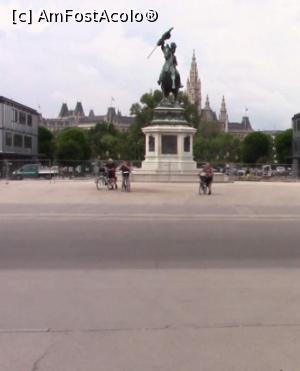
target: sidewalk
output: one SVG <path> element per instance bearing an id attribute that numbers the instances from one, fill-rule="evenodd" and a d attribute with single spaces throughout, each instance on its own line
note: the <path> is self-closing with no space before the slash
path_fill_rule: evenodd
<path id="1" fill-rule="evenodd" d="M 97 371 L 101 370 L 110 371 L 152 370 L 167 371 L 212 371 L 219 370 L 226 371 L 297 370 L 300 363 L 299 347 L 300 341 L 300 311 L 299 270 L 134 270 L 109 271 L 45 271 L 27 272 L 17 271 L 0 273 L 0 294 L 3 299 L 0 311 L 0 369 L 4 371 L 36 370 L 45 371 Z"/>

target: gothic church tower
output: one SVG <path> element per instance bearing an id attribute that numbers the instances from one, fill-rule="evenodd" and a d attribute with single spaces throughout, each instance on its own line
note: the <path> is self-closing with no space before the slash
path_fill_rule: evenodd
<path id="1" fill-rule="evenodd" d="M 222 127 L 222 129 L 226 132 L 228 132 L 228 115 L 226 107 L 224 95 L 222 99 L 221 107 L 219 115 L 219 122 L 221 123 Z"/>
<path id="2" fill-rule="evenodd" d="M 191 66 L 189 79 L 188 77 L 187 82 L 187 94 L 189 99 L 191 103 L 195 104 L 198 110 L 199 114 L 201 114 L 201 82 L 198 76 L 198 72 L 195 54 L 195 52 L 193 52 L 193 56 Z"/>

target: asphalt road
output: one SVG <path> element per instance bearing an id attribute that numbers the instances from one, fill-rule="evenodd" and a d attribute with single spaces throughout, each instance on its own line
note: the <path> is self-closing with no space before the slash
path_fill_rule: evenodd
<path id="1" fill-rule="evenodd" d="M 133 192 L 129 194 L 118 192 L 98 192 L 92 182 L 24 182 L 0 183 L 0 371 L 83 371 L 155 370 L 164 371 L 227 371 L 296 370 L 300 363 L 299 349 L 300 339 L 300 273 L 299 268 L 300 183 L 255 183 L 215 184 L 213 195 L 204 197 L 197 194 L 197 184 L 133 184 Z"/>
<path id="2" fill-rule="evenodd" d="M 0 232 L 1 239 L 0 252 L 0 269 L 55 269 L 66 268 L 70 269 L 127 268 L 172 268 L 231 267 L 276 267 L 299 266 L 300 260 L 299 243 L 300 239 L 299 218 L 295 217 L 284 218 L 268 216 L 251 217 L 247 216 L 214 216 L 179 214 L 156 214 L 152 216 L 141 212 L 133 214 L 77 214 L 65 213 L 45 214 L 14 214 L 1 217 Z"/>
<path id="3" fill-rule="evenodd" d="M 0 269 L 55 269 L 66 268 L 70 269 L 129 268 L 271 267 L 298 267 L 300 262 L 300 218 L 299 183 L 276 185 L 216 184 L 213 196 L 198 196 L 194 185 L 134 185 L 132 194 L 126 194 L 119 192 L 97 191 L 91 182 L 50 184 L 46 182 L 35 183 L 21 182 L 2 186 L 4 191 L 0 213 Z"/>

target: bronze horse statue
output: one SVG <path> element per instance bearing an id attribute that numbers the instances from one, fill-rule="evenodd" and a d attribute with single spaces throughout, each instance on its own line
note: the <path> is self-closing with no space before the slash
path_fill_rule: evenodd
<path id="1" fill-rule="evenodd" d="M 171 37 L 171 32 L 173 28 L 171 29 L 164 33 L 160 39 L 157 43 L 157 46 L 160 46 L 162 51 L 164 55 L 165 61 L 160 74 L 159 78 L 158 83 L 161 87 L 164 97 L 164 98 L 168 98 L 171 92 L 173 94 L 176 101 L 178 94 L 180 88 L 182 87 L 181 82 L 180 75 L 177 69 L 177 59 L 175 54 L 177 46 L 173 41 L 170 45 L 164 42 Z"/>
<path id="2" fill-rule="evenodd" d="M 177 70 L 176 69 L 175 76 L 175 88 L 173 88 L 173 82 L 171 76 L 171 72 L 169 71 L 164 72 L 162 78 L 161 83 L 161 87 L 164 97 L 164 98 L 168 98 L 171 92 L 174 96 L 175 100 L 177 100 L 178 93 L 181 86 L 180 77 L 180 76 Z"/>

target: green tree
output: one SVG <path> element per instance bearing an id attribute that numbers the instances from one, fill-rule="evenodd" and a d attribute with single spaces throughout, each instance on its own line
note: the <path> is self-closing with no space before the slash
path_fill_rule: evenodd
<path id="1" fill-rule="evenodd" d="M 194 127 L 198 129 L 198 128 L 200 124 L 200 116 L 197 108 L 195 104 L 190 103 L 190 101 L 186 93 L 180 92 L 179 91 L 178 97 L 178 101 L 183 105 L 185 112 L 185 117 L 188 122 Z"/>
<path id="2" fill-rule="evenodd" d="M 254 132 L 247 135 L 242 144 L 241 153 L 242 161 L 246 163 L 253 164 L 259 162 L 265 162 L 270 160 L 271 150 L 271 137 L 261 132 Z"/>
<path id="3" fill-rule="evenodd" d="M 66 128 L 58 135 L 56 145 L 56 158 L 60 160 L 74 160 L 72 161 L 89 160 L 91 152 L 86 133 L 85 134 L 84 130 L 76 127 Z"/>
<path id="4" fill-rule="evenodd" d="M 288 163 L 289 165 L 292 161 L 292 149 L 293 135 L 293 131 L 292 129 L 288 129 L 283 132 L 279 134 L 275 137 L 275 145 L 277 156 L 278 162 L 284 164 Z"/>
<path id="5" fill-rule="evenodd" d="M 240 156 L 240 140 L 228 133 L 216 131 L 211 128 L 207 126 L 204 131 L 199 129 L 195 137 L 194 142 L 194 154 L 195 160 L 199 162 L 203 162 L 208 161 L 213 163 L 218 162 L 232 162 L 236 161 L 236 158 Z M 214 122 L 209 124 L 211 124 L 215 126 Z"/>
<path id="6" fill-rule="evenodd" d="M 153 112 L 155 107 L 159 104 L 163 97 L 162 92 L 158 90 L 156 90 L 153 92 L 143 94 L 141 98 L 139 103 L 136 103 L 131 106 L 130 113 L 135 116 L 134 122 L 131 127 L 127 137 L 128 142 L 126 156 L 130 160 L 141 160 L 144 158 L 145 146 L 145 140 L 142 128 L 150 123 L 153 117 Z"/>
<path id="7" fill-rule="evenodd" d="M 99 157 L 102 159 L 106 159 L 110 157 L 115 158 L 122 157 L 123 153 L 124 141 L 125 137 L 114 125 L 105 122 L 97 123 L 97 124 L 94 128 L 90 129 L 88 133 L 88 141 L 90 145 L 93 158 L 94 157 Z"/>
<path id="8" fill-rule="evenodd" d="M 44 156 L 48 159 L 53 159 L 54 155 L 55 147 L 55 142 L 53 133 L 51 131 L 44 127 L 39 127 L 38 130 L 38 151 L 39 155 Z"/>

